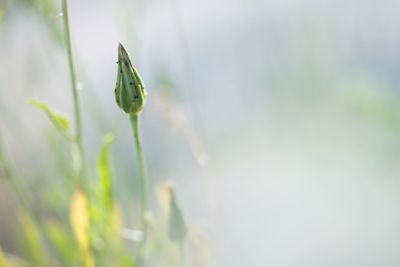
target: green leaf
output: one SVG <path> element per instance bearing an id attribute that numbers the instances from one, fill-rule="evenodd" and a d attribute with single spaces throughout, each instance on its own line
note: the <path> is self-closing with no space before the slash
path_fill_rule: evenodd
<path id="1" fill-rule="evenodd" d="M 43 242 L 40 232 L 37 225 L 27 213 L 21 212 L 19 216 L 22 226 L 22 231 L 24 235 L 25 239 L 24 245 L 26 248 L 30 258 L 35 266 L 48 266 L 48 261 L 45 248 Z"/>
<path id="2" fill-rule="evenodd" d="M 113 197 L 112 182 L 112 176 L 109 158 L 109 153 L 110 147 L 114 139 L 113 135 L 109 133 L 104 136 L 103 140 L 103 144 L 100 152 L 98 157 L 97 166 L 98 174 L 100 179 L 99 184 L 100 197 L 102 201 L 104 208 L 107 212 L 107 216 L 111 216 L 112 210 Z"/>
<path id="3" fill-rule="evenodd" d="M 185 241 L 187 232 L 187 227 L 181 210 L 177 202 L 174 190 L 171 186 L 170 191 L 170 197 L 169 218 L 169 236 L 171 240 L 180 244 L 181 244 Z"/>
<path id="4" fill-rule="evenodd" d="M 34 99 L 30 99 L 32 100 L 28 100 L 28 104 L 29 104 L 45 112 L 48 117 L 58 131 L 64 136 L 68 139 L 70 140 L 74 139 L 72 134 L 70 131 L 70 122 L 68 118 L 67 118 L 63 115 L 54 111 L 46 104 L 40 102 Z"/>
<path id="5" fill-rule="evenodd" d="M 46 227 L 46 231 L 53 246 L 59 255 L 61 259 L 65 262 L 67 266 L 74 266 L 78 260 L 79 256 L 77 248 L 75 243 L 70 232 L 61 225 L 55 222 L 47 222 Z"/>
<path id="6" fill-rule="evenodd" d="M 99 177 L 98 186 L 94 188 L 91 195 L 90 216 L 91 220 L 93 245 L 96 250 L 100 252 L 101 250 L 101 258 L 104 259 L 106 255 L 108 243 L 112 230 L 113 225 L 112 223 L 114 207 L 112 179 L 112 174 L 110 165 L 109 154 L 110 147 L 114 139 L 113 134 L 108 134 L 104 136 L 102 146 L 98 156 L 97 165 L 97 171 Z"/>

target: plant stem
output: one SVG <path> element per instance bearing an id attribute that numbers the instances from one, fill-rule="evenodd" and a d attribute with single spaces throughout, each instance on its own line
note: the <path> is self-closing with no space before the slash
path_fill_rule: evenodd
<path id="1" fill-rule="evenodd" d="M 76 135 L 75 133 L 78 153 L 78 167 L 77 171 L 78 181 L 80 184 L 84 184 L 85 166 L 84 149 L 82 139 L 82 125 L 80 104 L 77 86 L 77 82 L 72 50 L 72 46 L 71 41 L 69 25 L 68 9 L 67 0 L 62 0 L 62 8 L 64 28 L 64 36 L 68 59 L 68 63 L 72 89 L 73 100 L 74 110 L 75 123 Z"/>
<path id="2" fill-rule="evenodd" d="M 144 249 L 146 243 L 147 235 L 147 230 L 148 226 L 147 223 L 148 203 L 148 180 L 147 176 L 146 171 L 144 156 L 141 144 L 139 129 L 139 114 L 130 114 L 130 118 L 133 134 L 135 145 L 136 153 L 138 161 L 139 169 L 141 196 L 141 211 L 140 228 L 144 237 L 140 243 L 139 250 L 139 259 L 138 257 L 139 266 L 141 266 Z"/>
<path id="3" fill-rule="evenodd" d="M 86 169 L 84 148 L 82 139 L 83 133 L 82 126 L 81 111 L 77 83 L 76 73 L 74 64 L 71 40 L 70 32 L 67 0 L 62 0 L 62 9 L 64 29 L 64 36 L 67 53 L 69 70 L 71 82 L 73 100 L 75 124 L 75 142 L 71 145 L 72 151 L 72 156 L 74 164 L 74 170 L 76 173 L 77 183 L 77 188 L 81 188 L 86 195 L 90 200 L 89 191 L 89 186 L 88 182 L 85 177 L 85 169 Z M 98 262 L 96 250 L 94 250 L 91 243 L 91 252 L 94 256 L 94 262 Z M 91 223 L 89 223 L 89 227 L 88 232 L 91 237 Z M 88 213 L 90 209 L 90 201 L 88 201 Z M 95 267 L 97 263 L 93 263 Z"/>

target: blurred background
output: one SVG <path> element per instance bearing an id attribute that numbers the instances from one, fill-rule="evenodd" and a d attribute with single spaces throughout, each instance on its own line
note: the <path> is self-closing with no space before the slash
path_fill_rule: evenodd
<path id="1" fill-rule="evenodd" d="M 156 217 L 161 211 L 156 190 L 168 179 L 175 184 L 177 198 L 197 241 L 198 262 L 190 266 L 253 267 L 284 266 L 400 266 L 400 224 L 400 54 L 399 1 L 345 0 L 202 0 L 115 0 L 69 0 L 71 32 L 83 111 L 84 137 L 90 177 L 96 178 L 96 159 L 103 135 L 111 131 L 117 138 L 111 148 L 115 198 L 123 213 L 123 224 L 128 230 L 137 224 L 138 174 L 128 118 L 115 104 L 114 95 L 118 41 L 123 43 L 146 84 L 149 100 L 142 115 L 142 137 L 151 185 L 151 204 Z M 70 156 L 65 142 L 42 113 L 25 102 L 34 97 L 71 118 L 73 114 L 68 68 L 62 33 L 62 15 L 59 1 L 43 0 L 0 0 L 0 149 L 18 174 L 20 186 L 26 188 L 32 205 L 42 220 L 51 219 L 68 223 L 68 204 L 75 187 L 69 178 L 71 171 Z M 23 258 L 26 253 L 23 228 L 16 220 L 20 205 L 5 172 L 0 171 L 0 207 L 0 245 L 7 254 Z"/>

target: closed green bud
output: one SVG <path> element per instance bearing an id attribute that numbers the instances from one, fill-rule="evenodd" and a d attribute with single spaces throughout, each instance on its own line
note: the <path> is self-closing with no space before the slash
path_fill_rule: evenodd
<path id="1" fill-rule="evenodd" d="M 116 85 L 115 91 L 115 98 L 118 105 L 122 109 L 129 114 L 137 114 L 142 110 L 144 106 L 146 101 L 147 95 L 143 82 L 139 74 L 132 64 L 128 54 L 124 47 L 119 43 L 118 50 L 118 69 Z"/>

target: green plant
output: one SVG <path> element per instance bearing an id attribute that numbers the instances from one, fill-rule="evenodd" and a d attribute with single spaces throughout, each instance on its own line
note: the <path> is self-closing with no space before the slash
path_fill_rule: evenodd
<path id="1" fill-rule="evenodd" d="M 116 101 L 118 105 L 123 111 L 129 115 L 132 128 L 138 163 L 140 176 L 141 196 L 141 212 L 140 227 L 143 236 L 139 246 L 138 259 L 139 266 L 141 266 L 147 237 L 147 215 L 149 211 L 148 202 L 148 180 L 147 176 L 144 156 L 140 138 L 139 127 L 139 116 L 144 107 L 146 101 L 147 95 L 143 82 L 138 72 L 132 64 L 128 54 L 122 44 L 119 44 L 118 49 L 118 65 L 116 87 L 114 92 Z"/>

